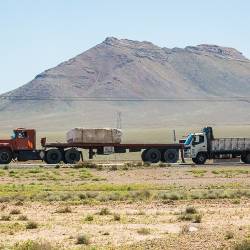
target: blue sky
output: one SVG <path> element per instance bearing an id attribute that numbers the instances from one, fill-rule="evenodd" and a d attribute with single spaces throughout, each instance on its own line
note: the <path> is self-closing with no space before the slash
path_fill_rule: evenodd
<path id="1" fill-rule="evenodd" d="M 182 47 L 204 43 L 208 43 L 237 48 L 250 58 L 250 0 L 212 0 L 208 1 L 196 0 L 111 0 L 0 0 L 0 7 L 0 94 L 18 87 L 33 79 L 37 74 L 83 52 L 89 48 L 101 42 L 108 36 L 138 40 L 147 40 L 163 47 Z"/>

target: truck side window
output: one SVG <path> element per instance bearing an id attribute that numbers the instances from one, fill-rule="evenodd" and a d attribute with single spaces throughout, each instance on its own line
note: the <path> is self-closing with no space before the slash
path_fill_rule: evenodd
<path id="1" fill-rule="evenodd" d="M 204 141 L 204 136 L 200 135 L 199 138 L 199 143 L 203 143 Z"/>

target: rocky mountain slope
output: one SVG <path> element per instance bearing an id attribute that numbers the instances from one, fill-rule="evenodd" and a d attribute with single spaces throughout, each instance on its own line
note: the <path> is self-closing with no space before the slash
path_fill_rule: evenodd
<path id="1" fill-rule="evenodd" d="M 113 126 L 115 122 L 115 112 L 122 111 L 124 127 L 143 126 L 166 126 L 167 124 L 180 125 L 187 123 L 225 123 L 250 122 L 250 118 L 246 114 L 249 103 L 247 99 L 250 94 L 250 61 L 235 49 L 206 44 L 195 46 L 189 46 L 183 49 L 179 48 L 161 48 L 149 42 L 141 42 L 109 37 L 100 44 L 73 58 L 51 69 L 45 71 L 38 75 L 30 82 L 17 89 L 3 95 L 0 101 L 0 122 L 5 126 L 11 127 L 16 125 L 44 127 L 48 126 L 52 129 L 59 126 L 63 129 L 74 126 Z M 231 111 L 235 115 L 228 115 Z"/>

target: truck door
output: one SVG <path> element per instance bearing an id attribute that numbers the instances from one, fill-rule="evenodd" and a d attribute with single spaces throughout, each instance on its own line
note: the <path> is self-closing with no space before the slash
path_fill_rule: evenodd
<path id="1" fill-rule="evenodd" d="M 31 138 L 29 138 L 28 132 L 24 130 L 19 130 L 15 131 L 15 138 L 16 146 L 16 150 L 33 150 L 34 146 L 32 142 Z"/>
<path id="2" fill-rule="evenodd" d="M 192 158 L 195 158 L 199 152 L 207 152 L 207 146 L 206 144 L 204 135 L 195 135 L 192 142 L 191 152 Z"/>

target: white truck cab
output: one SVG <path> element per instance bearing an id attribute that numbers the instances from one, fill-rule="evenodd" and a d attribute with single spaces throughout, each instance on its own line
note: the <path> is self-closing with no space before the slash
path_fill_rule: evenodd
<path id="1" fill-rule="evenodd" d="M 193 162 L 197 164 L 204 164 L 207 158 L 207 145 L 208 145 L 207 141 L 207 137 L 205 133 L 203 132 L 199 133 L 197 133 L 189 134 L 184 144 L 185 146 L 185 158 L 192 158 Z"/>

